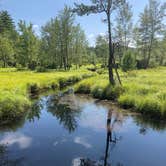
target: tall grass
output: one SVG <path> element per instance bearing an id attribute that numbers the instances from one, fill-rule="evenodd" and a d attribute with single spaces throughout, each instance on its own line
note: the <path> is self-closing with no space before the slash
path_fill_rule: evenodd
<path id="1" fill-rule="evenodd" d="M 138 70 L 130 71 L 126 73 L 124 73 L 120 71 L 121 78 L 123 83 L 123 87 L 117 86 L 113 87 L 109 85 L 108 80 L 108 74 L 102 74 L 99 76 L 84 80 L 78 83 L 75 87 L 75 91 L 78 92 L 84 93 L 84 92 L 92 94 L 92 96 L 101 99 L 117 100 L 118 103 L 121 107 L 129 109 L 151 116 L 159 118 L 166 118 L 166 68 L 164 67 L 160 67 L 160 68 L 144 70 Z"/>
<path id="2" fill-rule="evenodd" d="M 0 119 L 0 123 L 5 120 L 5 121 L 9 122 L 15 120 L 23 115 L 23 112 L 26 112 L 30 106 L 29 93 L 39 93 L 46 90 L 51 89 L 55 90 L 66 86 L 71 85 L 81 80 L 92 76 L 96 73 L 88 72 L 85 70 L 72 71 L 64 72 L 57 72 L 38 73 L 30 71 L 17 71 L 14 69 L 0 69 Z"/>

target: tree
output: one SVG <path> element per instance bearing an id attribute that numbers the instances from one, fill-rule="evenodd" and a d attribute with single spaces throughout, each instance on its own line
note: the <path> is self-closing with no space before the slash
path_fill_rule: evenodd
<path id="1" fill-rule="evenodd" d="M 117 11 L 117 14 L 115 19 L 116 23 L 116 25 L 114 29 L 114 37 L 116 42 L 118 42 L 120 47 L 118 51 L 119 56 L 119 60 L 121 63 L 121 57 L 122 57 L 124 52 L 128 49 L 130 42 L 131 44 L 132 36 L 132 17 L 133 15 L 132 10 L 132 6 L 128 3 L 130 2 L 124 1 L 119 7 Z"/>
<path id="2" fill-rule="evenodd" d="M 60 30 L 61 32 L 60 26 L 60 22 L 58 18 L 56 17 L 55 19 L 51 19 L 43 28 L 42 26 L 42 34 L 41 51 L 41 57 L 39 58 L 40 60 L 40 65 L 44 65 L 46 67 L 53 68 L 58 69 L 56 68 L 61 68 L 63 63 L 62 61 L 61 54 L 61 42 L 60 37 L 61 39 Z"/>
<path id="3" fill-rule="evenodd" d="M 14 52 L 13 50 L 12 43 L 8 38 L 1 36 L 0 37 L 0 61 L 4 62 L 3 63 L 3 67 L 7 67 L 8 63 L 12 61 L 13 56 Z"/>
<path id="4" fill-rule="evenodd" d="M 83 56 L 85 56 L 86 52 L 87 43 L 85 34 L 83 30 L 81 29 L 80 25 L 75 25 L 74 22 L 75 17 L 74 16 L 72 12 L 71 14 L 71 9 L 65 6 L 64 10 L 61 11 L 57 17 L 53 18 L 43 27 L 42 28 L 42 40 L 41 49 L 42 55 L 41 60 L 42 62 L 44 58 L 45 65 L 48 67 L 53 68 L 60 69 L 64 68 L 66 70 L 70 69 L 71 65 L 73 64 L 77 66 L 77 67 L 81 65 L 83 62 Z"/>
<path id="5" fill-rule="evenodd" d="M 108 61 L 108 53 L 109 55 L 108 50 L 109 50 L 108 47 L 108 40 L 106 36 L 103 36 L 99 35 L 96 39 L 96 49 L 95 47 L 97 57 L 100 59 L 101 59 L 102 65 L 105 67 L 107 67 Z"/>
<path id="6" fill-rule="evenodd" d="M 71 9 L 66 6 L 65 6 L 64 10 L 59 14 L 60 25 L 61 31 L 61 42 L 62 40 L 61 46 L 62 50 L 61 51 L 63 58 L 62 57 L 63 61 L 64 69 L 66 70 L 70 68 L 71 64 L 69 58 L 69 54 L 70 44 L 72 40 L 72 29 L 74 21 L 74 16 L 72 12 L 71 13 Z"/>
<path id="7" fill-rule="evenodd" d="M 155 0 L 149 0 L 149 5 L 146 6 L 143 13 L 141 13 L 140 18 L 140 24 L 138 28 L 139 35 L 139 39 L 137 42 L 140 47 L 142 50 L 144 57 L 145 64 L 144 68 L 147 68 L 149 65 L 150 59 L 151 61 L 152 51 L 153 51 L 159 37 L 161 38 L 161 34 L 163 26 L 163 18 L 165 14 L 166 4 L 162 4 L 159 2 Z"/>
<path id="8" fill-rule="evenodd" d="M 135 68 L 136 66 L 136 61 L 134 55 L 130 52 L 132 51 L 126 51 L 124 54 L 122 61 L 122 70 L 125 71 L 131 70 Z"/>
<path id="9" fill-rule="evenodd" d="M 18 55 L 17 59 L 19 63 L 20 64 L 24 67 L 29 67 L 27 68 L 34 69 L 36 67 L 37 63 L 38 56 L 39 50 L 39 42 L 33 30 L 33 26 L 32 24 L 26 25 L 25 21 L 20 21 L 18 25 L 19 27 L 19 33 L 20 31 L 19 39 L 17 47 Z"/>
<path id="10" fill-rule="evenodd" d="M 85 55 L 86 57 L 87 51 L 87 47 L 88 45 L 84 31 L 82 30 L 80 25 L 78 24 L 77 26 L 73 27 L 73 31 L 72 34 L 73 32 L 72 45 L 73 45 L 72 48 L 73 46 L 72 52 L 69 53 L 72 54 L 72 63 L 76 65 L 76 69 L 77 68 L 83 64 L 83 59 Z"/>
<path id="11" fill-rule="evenodd" d="M 13 33 L 14 30 L 15 32 L 15 28 L 13 20 L 7 11 L 1 11 L 0 14 L 0 34 L 9 33 Z"/>
<path id="12" fill-rule="evenodd" d="M 107 18 L 106 19 L 108 28 L 109 48 L 109 58 L 108 63 L 109 77 L 109 81 L 113 86 L 115 83 L 113 71 L 113 69 L 115 66 L 114 61 L 115 63 L 114 54 L 114 47 L 112 39 L 112 35 L 111 20 L 111 16 L 114 10 L 115 11 L 118 7 L 123 1 L 124 0 L 91 0 L 92 5 L 86 5 L 82 3 L 80 4 L 75 3 L 75 9 L 74 7 L 73 12 L 76 12 L 79 16 L 93 14 L 101 13 L 105 13 Z"/>

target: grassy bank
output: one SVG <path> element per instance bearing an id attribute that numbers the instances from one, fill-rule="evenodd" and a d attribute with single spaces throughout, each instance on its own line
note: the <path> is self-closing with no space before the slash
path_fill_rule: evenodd
<path id="1" fill-rule="evenodd" d="M 84 80 L 78 83 L 75 87 L 75 91 L 79 93 L 85 93 L 92 94 L 92 96 L 101 99 L 105 99 L 114 100 L 116 99 L 119 105 L 124 108 L 129 109 L 148 115 L 158 118 L 166 118 L 166 68 L 162 67 L 164 68 L 151 69 L 147 70 L 132 71 L 125 73 L 120 73 L 122 79 L 123 85 L 122 87 L 118 86 L 114 87 L 110 86 L 108 82 L 108 74 L 102 74 L 98 76 Z"/>
<path id="2" fill-rule="evenodd" d="M 44 73 L 39 73 L 28 71 L 24 71 L 22 72 L 15 69 L 0 69 L 0 123 L 7 123 L 17 119 L 24 115 L 25 112 L 30 108 L 31 104 L 29 97 L 30 94 L 37 94 L 44 91 L 51 89 L 58 90 L 75 83 L 75 92 L 79 93 L 92 94 L 93 97 L 101 99 L 116 100 L 120 106 L 124 108 L 129 109 L 159 118 L 166 118 L 166 68 L 162 68 L 152 69 L 147 70 L 131 71 L 126 73 L 120 72 L 121 78 L 124 86 L 117 86 L 113 87 L 109 85 L 108 79 L 108 75 L 107 71 L 102 71 L 97 74 L 94 72 L 90 72 L 85 69 L 74 71 L 76 70 L 65 72 L 52 71 Z"/>
<path id="3" fill-rule="evenodd" d="M 72 71 L 64 72 L 55 72 L 39 73 L 28 71 L 20 72 L 22 71 L 16 71 L 16 69 L 0 69 L 0 119 L 0 123 L 7 123 L 17 119 L 24 115 L 24 114 L 28 109 L 30 107 L 31 103 L 29 99 L 29 95 L 33 93 L 39 93 L 50 89 L 57 90 L 66 86 L 71 85 L 81 80 L 92 76 L 95 73 L 89 72 L 85 70 Z"/>

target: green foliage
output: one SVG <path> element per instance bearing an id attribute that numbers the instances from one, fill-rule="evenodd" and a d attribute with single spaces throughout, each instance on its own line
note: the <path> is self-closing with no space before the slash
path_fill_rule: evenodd
<path id="1" fill-rule="evenodd" d="M 108 63 L 109 50 L 108 45 L 108 40 L 106 36 L 103 36 L 99 35 L 96 39 L 96 45 L 95 49 L 96 55 L 99 60 L 99 62 L 101 62 L 103 67 L 106 68 Z"/>
<path id="2" fill-rule="evenodd" d="M 134 56 L 130 51 L 126 51 L 128 52 L 125 52 L 122 60 L 122 70 L 125 71 L 131 70 L 135 69 L 136 65 L 136 61 Z"/>
<path id="3" fill-rule="evenodd" d="M 12 57 L 13 59 L 12 55 L 14 54 L 14 50 L 13 49 L 11 40 L 8 39 L 8 38 L 1 36 L 0 37 L 0 61 L 4 62 L 3 63 L 3 67 L 7 67 L 7 65 L 13 60 Z"/>
<path id="4" fill-rule="evenodd" d="M 39 42 L 33 30 L 33 26 L 32 24 L 26 25 L 25 21 L 20 21 L 18 25 L 19 27 L 20 36 L 19 34 L 19 40 L 17 44 L 17 51 L 18 55 L 17 59 L 18 63 L 22 65 L 23 67 L 27 67 L 32 70 L 34 70 L 36 68 L 38 61 L 37 63 L 37 59 L 39 52 Z"/>
<path id="5" fill-rule="evenodd" d="M 47 72 L 47 69 L 45 67 L 41 66 L 37 66 L 36 68 L 36 72 L 42 72 L 40 73 L 44 72 Z"/>
<path id="6" fill-rule="evenodd" d="M 0 34 L 7 34 L 8 32 L 8 35 L 12 35 L 13 31 L 14 33 L 15 28 L 13 20 L 7 11 L 1 11 L 0 14 Z"/>
<path id="7" fill-rule="evenodd" d="M 29 100 L 25 97 L 21 95 L 16 95 L 12 93 L 8 92 L 2 92 L 1 90 L 0 101 L 0 119 L 1 123 L 5 124 L 10 123 L 12 123 L 12 121 L 15 121 L 20 118 L 24 115 L 24 113 L 28 111 L 28 108 L 30 108 L 30 104 Z"/>
<path id="8" fill-rule="evenodd" d="M 41 65 L 46 67 L 49 68 L 60 69 L 64 68 L 65 70 L 70 69 L 73 64 L 78 68 L 82 63 L 83 65 L 83 57 L 85 56 L 86 52 L 87 43 L 84 31 L 81 29 L 80 25 L 74 25 L 75 18 L 73 14 L 70 9 L 70 8 L 66 7 L 61 11 L 58 16 L 52 19 L 43 27 L 42 28 L 42 33 L 41 52 L 41 56 L 39 57 L 40 63 Z"/>

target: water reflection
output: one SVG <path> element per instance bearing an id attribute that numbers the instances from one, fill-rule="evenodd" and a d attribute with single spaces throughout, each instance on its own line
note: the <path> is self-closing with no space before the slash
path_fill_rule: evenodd
<path id="1" fill-rule="evenodd" d="M 0 166 L 15 166 L 19 165 L 24 161 L 24 157 L 19 158 L 15 159 L 9 159 L 9 150 L 8 150 L 6 145 L 4 144 L 0 144 Z"/>
<path id="2" fill-rule="evenodd" d="M 114 130 L 114 126 L 117 125 L 122 125 L 122 120 L 120 115 L 117 111 L 116 116 L 114 116 L 114 119 L 112 115 L 113 110 L 109 110 L 108 112 L 107 121 L 107 133 L 106 144 L 105 155 L 104 162 L 104 166 L 108 166 L 112 165 L 107 162 L 109 156 L 110 158 L 111 154 L 111 151 L 114 147 L 119 140 L 120 142 L 121 137 L 117 137 L 116 134 L 116 132 Z M 110 152 L 109 150 L 110 147 Z"/>
<path id="3" fill-rule="evenodd" d="M 166 125 L 166 122 L 156 121 L 146 119 L 142 116 L 121 110 L 115 106 L 112 106 L 108 101 L 97 101 L 86 96 L 62 95 L 64 96 L 51 95 L 53 96 L 42 97 L 39 101 L 35 101 L 31 111 L 30 110 L 24 118 L 11 126 L 0 128 L 0 144 L 7 146 L 0 146 L 0 165 L 22 165 L 36 165 L 37 162 L 40 166 L 49 165 L 57 165 L 64 166 L 68 165 L 79 166 L 118 166 L 149 165 L 155 165 L 158 161 L 160 166 L 166 160 L 162 156 L 165 149 L 164 141 Z M 146 152 L 147 160 L 142 153 L 142 149 Z M 22 156 L 26 156 L 26 158 L 20 157 Z M 16 156 L 19 158 L 15 160 Z M 46 160 L 49 163 L 45 163 Z M 155 157 L 150 157 L 154 155 Z M 72 164 L 73 157 L 74 159 Z"/>
<path id="4" fill-rule="evenodd" d="M 40 99 L 42 100 L 36 101 L 35 100 L 32 106 L 30 111 L 29 112 L 27 116 L 27 118 L 30 122 L 34 122 L 36 118 L 38 120 L 39 120 L 41 115 L 41 111 L 43 108 L 45 104 L 44 100 Z"/>
<path id="5" fill-rule="evenodd" d="M 79 108 L 75 109 L 76 108 L 71 108 L 71 103 L 66 102 L 62 103 L 60 102 L 62 101 L 58 100 L 54 97 L 53 97 L 49 99 L 47 103 L 47 111 L 49 112 L 59 120 L 59 123 L 63 125 L 65 129 L 66 129 L 70 132 L 68 133 L 74 132 L 78 125 L 77 119 L 80 117 L 81 110 Z"/>
<path id="6" fill-rule="evenodd" d="M 107 117 L 106 132 L 107 134 L 106 139 L 106 143 L 104 157 L 101 157 L 101 159 L 97 161 L 91 160 L 93 159 L 85 158 L 77 158 L 73 160 L 73 166 L 111 166 L 110 160 L 111 162 L 111 150 L 112 152 L 115 146 L 115 145 L 123 138 L 119 136 L 119 137 L 117 136 L 116 131 L 117 126 L 122 126 L 123 122 L 123 117 L 121 113 L 120 112 L 116 112 L 115 114 L 114 110 L 110 109 L 108 112 Z M 87 147 L 88 148 L 92 147 L 87 143 L 86 144 L 84 143 Z M 118 166 L 123 166 L 123 164 L 119 163 L 115 164 Z"/>
<path id="7" fill-rule="evenodd" d="M 28 148 L 31 144 L 32 140 L 31 138 L 23 134 L 19 133 L 11 133 L 13 134 L 9 134 L 3 135 L 5 136 L 1 139 L 0 144 L 5 144 L 9 146 L 11 146 L 15 144 L 17 144 L 20 149 L 24 149 Z"/>
<path id="8" fill-rule="evenodd" d="M 152 129 L 156 131 L 165 131 L 166 127 L 166 121 L 155 120 L 155 119 L 150 118 L 140 115 L 139 116 L 135 116 L 133 117 L 135 122 L 139 127 L 140 125 L 140 133 L 144 135 L 148 132 L 149 129 Z"/>

